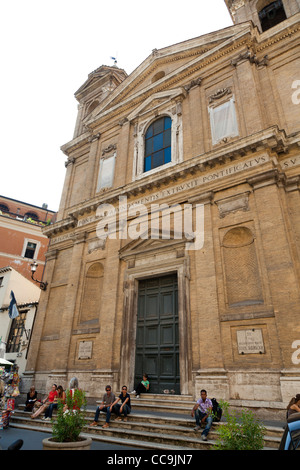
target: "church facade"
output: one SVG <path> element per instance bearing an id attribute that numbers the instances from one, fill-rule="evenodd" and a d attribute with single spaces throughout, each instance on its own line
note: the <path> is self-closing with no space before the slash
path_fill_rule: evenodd
<path id="1" fill-rule="evenodd" d="M 173 392 L 197 397 L 203 387 L 212 396 L 228 400 L 264 400 L 271 403 L 286 402 L 299 391 L 300 377 L 300 14 L 299 1 L 226 0 L 234 25 L 154 52 L 130 75 L 117 67 L 103 66 L 91 73 L 75 95 L 79 103 L 74 138 L 61 148 L 67 157 L 65 182 L 56 223 L 43 230 L 50 240 L 44 279 L 48 283 L 47 290 L 42 292 L 23 381 L 45 391 L 53 382 L 65 385 L 75 374 L 88 397 L 99 397 L 109 382 L 116 391 L 125 383 L 130 390 L 146 371 L 153 393 Z"/>

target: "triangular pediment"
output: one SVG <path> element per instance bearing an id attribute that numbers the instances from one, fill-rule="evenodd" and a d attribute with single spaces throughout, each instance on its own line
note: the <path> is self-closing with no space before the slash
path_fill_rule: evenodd
<path id="1" fill-rule="evenodd" d="M 125 71 L 116 67 L 102 66 L 97 69 L 89 74 L 88 78 L 79 89 L 75 92 L 75 96 L 79 101 L 94 90 L 99 89 L 99 90 L 104 89 L 104 90 L 108 89 L 112 86 L 117 87 L 127 76 Z"/>
<path id="2" fill-rule="evenodd" d="M 198 64 L 202 61 L 209 60 L 211 54 L 219 53 L 220 50 L 230 44 L 243 34 L 251 29 L 250 23 L 244 23 L 239 25 L 231 26 L 216 32 L 211 33 L 177 44 L 158 50 L 154 50 L 150 56 L 149 56 L 97 107 L 89 118 L 85 123 L 87 125 L 91 124 L 103 115 L 111 112 L 121 106 L 123 107 L 130 103 L 139 102 L 147 100 L 148 96 L 160 90 L 164 90 L 168 88 L 173 88 L 180 75 L 185 73 L 188 81 L 192 71 L 196 69 Z M 161 77 L 154 81 L 156 76 Z"/>
<path id="3" fill-rule="evenodd" d="M 131 240 L 122 247 L 119 251 L 119 255 L 120 259 L 132 258 L 133 257 L 150 254 L 156 251 L 164 251 L 180 249 L 184 249 L 187 243 L 191 242 L 193 240 L 192 236 L 188 238 L 180 232 L 174 232 L 173 230 L 167 231 L 149 229 L 140 235 L 139 239 Z"/>

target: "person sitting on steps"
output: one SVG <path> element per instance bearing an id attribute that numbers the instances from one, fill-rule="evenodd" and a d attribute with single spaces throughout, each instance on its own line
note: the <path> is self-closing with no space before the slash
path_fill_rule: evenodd
<path id="1" fill-rule="evenodd" d="M 130 396 L 127 391 L 127 386 L 124 385 L 122 388 L 122 392 L 113 404 L 114 407 L 115 405 L 115 411 L 118 416 L 115 420 L 121 420 L 121 414 L 124 414 L 124 417 L 123 421 L 127 421 L 127 416 L 131 411 L 131 405 Z M 117 403 L 121 400 L 121 404 Z"/>
<path id="2" fill-rule="evenodd" d="M 136 398 L 139 398 L 141 393 L 145 393 L 149 391 L 150 384 L 148 379 L 148 375 L 147 374 L 143 374 L 143 379 L 131 393 L 134 394 L 136 394 Z"/>
<path id="3" fill-rule="evenodd" d="M 207 441 L 207 436 L 210 430 L 213 421 L 212 408 L 212 404 L 211 400 L 207 396 L 207 392 L 203 389 L 201 392 L 201 397 L 196 403 L 192 411 L 191 415 L 193 418 L 195 414 L 196 425 L 195 430 L 199 430 L 201 425 L 205 425 L 206 424 L 204 431 L 202 433 L 202 440 Z M 201 420 L 201 424 L 200 423 Z"/>
<path id="4" fill-rule="evenodd" d="M 90 425 L 93 426 L 97 426 L 98 424 L 99 416 L 101 411 L 106 412 L 106 421 L 102 428 L 108 428 L 111 416 L 111 414 L 113 410 L 113 403 L 115 402 L 116 398 L 114 394 L 111 390 L 111 386 L 107 385 L 105 391 L 106 389 L 106 392 L 103 396 L 102 402 L 101 403 L 97 408 L 95 413 L 94 422 Z"/>

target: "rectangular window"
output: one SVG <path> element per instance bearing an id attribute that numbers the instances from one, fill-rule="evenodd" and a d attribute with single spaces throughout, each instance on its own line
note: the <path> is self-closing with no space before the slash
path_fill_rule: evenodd
<path id="1" fill-rule="evenodd" d="M 225 138 L 234 137 L 239 135 L 238 128 L 235 106 L 234 97 L 228 101 L 218 106 L 209 108 L 210 120 L 211 125 L 212 141 L 214 145 L 218 143 Z"/>
<path id="2" fill-rule="evenodd" d="M 24 257 L 27 258 L 34 259 L 35 252 L 36 250 L 37 244 L 32 242 L 27 242 L 26 251 L 25 249 Z"/>
<path id="3" fill-rule="evenodd" d="M 104 159 L 101 159 L 100 162 L 99 177 L 98 179 L 97 192 L 105 188 L 109 188 L 113 186 L 114 172 L 115 168 L 115 164 L 116 154 L 112 155 L 114 156 Z"/>
<path id="4" fill-rule="evenodd" d="M 25 326 L 26 314 L 28 310 L 24 310 L 26 311 L 21 311 L 19 312 L 19 316 L 17 318 L 13 319 L 6 348 L 6 352 L 9 353 L 16 353 L 20 351 L 21 342 L 24 330 L 25 330 Z"/>

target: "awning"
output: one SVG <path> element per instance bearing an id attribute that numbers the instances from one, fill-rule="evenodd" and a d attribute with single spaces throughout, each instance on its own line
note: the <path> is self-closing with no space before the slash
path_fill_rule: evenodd
<path id="1" fill-rule="evenodd" d="M 13 363 L 5 359 L 1 358 L 0 359 L 0 365 L 13 365 Z"/>

